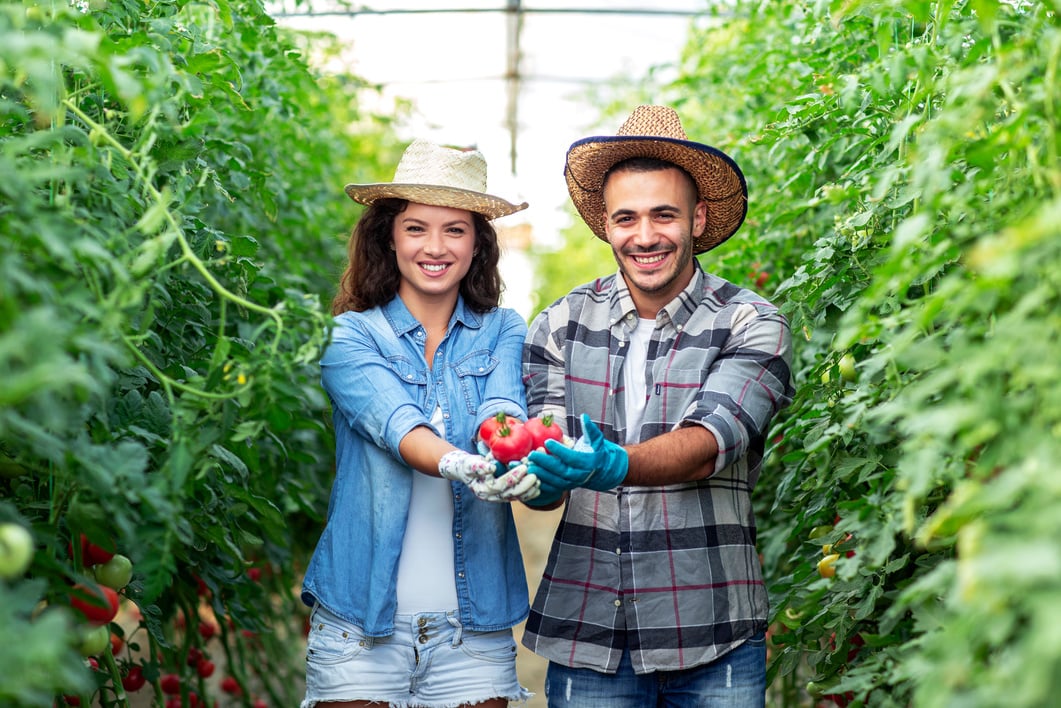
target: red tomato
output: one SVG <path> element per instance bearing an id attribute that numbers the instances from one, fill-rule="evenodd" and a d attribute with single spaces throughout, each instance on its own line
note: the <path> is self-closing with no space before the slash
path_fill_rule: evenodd
<path id="1" fill-rule="evenodd" d="M 92 599 L 87 599 L 80 594 L 71 594 L 71 606 L 77 610 L 94 626 L 103 626 L 112 621 L 117 614 L 119 607 L 119 600 L 116 591 L 108 587 L 99 585 L 87 586 L 83 584 L 74 585 L 74 591 L 87 595 Z"/>
<path id="2" fill-rule="evenodd" d="M 203 678 L 209 678 L 215 672 L 215 665 L 211 660 L 203 659 L 197 663 L 196 669 L 199 676 Z"/>
<path id="3" fill-rule="evenodd" d="M 114 550 L 108 550 L 89 541 L 86 535 L 82 533 L 80 536 L 80 544 L 82 564 L 87 567 L 94 565 L 107 563 L 115 555 Z M 70 558 L 74 559 L 73 544 L 68 544 L 68 550 Z M 108 545 L 113 546 L 112 541 Z"/>
<path id="4" fill-rule="evenodd" d="M 180 679 L 178 675 L 170 673 L 161 677 L 160 682 L 161 690 L 168 695 L 178 695 L 180 692 Z"/>
<path id="5" fill-rule="evenodd" d="M 135 692 L 139 690 L 145 685 L 146 681 L 143 672 L 142 667 L 138 665 L 133 665 L 122 679 L 122 685 L 125 690 L 131 692 Z"/>
<path id="6" fill-rule="evenodd" d="M 504 464 L 522 459 L 534 449 L 534 438 L 524 425 L 504 425 L 498 429 L 489 445 L 491 453 L 496 460 Z"/>
<path id="7" fill-rule="evenodd" d="M 197 647 L 193 646 L 189 648 L 186 660 L 187 665 L 194 667 L 204 658 L 202 651 Z"/>
<path id="8" fill-rule="evenodd" d="M 213 624 L 205 621 L 200 623 L 198 629 L 199 633 L 204 640 L 208 640 L 217 634 L 218 628 Z"/>
<path id="9" fill-rule="evenodd" d="M 220 686 L 222 691 L 230 694 L 237 695 L 241 693 L 241 688 L 235 678 L 231 676 L 226 676 L 221 682 Z"/>
<path id="10" fill-rule="evenodd" d="M 479 428 L 479 438 L 488 446 L 490 446 L 493 438 L 499 429 L 507 425 L 510 426 L 522 424 L 519 419 L 508 416 L 505 413 L 501 412 L 483 422 Z"/>
<path id="11" fill-rule="evenodd" d="M 533 439 L 533 449 L 545 449 L 545 442 L 550 439 L 563 443 L 563 433 L 561 429 L 553 420 L 553 415 L 547 415 L 541 418 L 534 417 L 527 420 L 524 426 L 531 434 Z"/>

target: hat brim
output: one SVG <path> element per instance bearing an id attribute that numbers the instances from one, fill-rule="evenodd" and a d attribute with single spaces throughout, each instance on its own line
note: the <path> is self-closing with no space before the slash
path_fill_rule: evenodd
<path id="1" fill-rule="evenodd" d="M 496 196 L 459 188 L 425 184 L 376 183 L 372 184 L 347 184 L 344 189 L 347 195 L 356 202 L 369 205 L 380 199 L 391 198 L 401 199 L 422 204 L 462 209 L 478 213 L 491 220 L 512 214 L 527 208 L 528 203 L 514 204 Z"/>
<path id="2" fill-rule="evenodd" d="M 694 253 L 698 254 L 714 248 L 729 238 L 739 229 L 747 213 L 747 188 L 744 176 L 734 160 L 718 149 L 696 142 L 671 138 L 646 136 L 598 136 L 580 140 L 572 144 L 567 153 L 565 176 L 572 201 L 581 216 L 596 236 L 606 241 L 603 184 L 605 174 L 617 163 L 633 157 L 655 158 L 676 164 L 689 173 L 696 183 L 700 199 L 707 205 L 707 224 L 703 233 L 693 240 Z"/>

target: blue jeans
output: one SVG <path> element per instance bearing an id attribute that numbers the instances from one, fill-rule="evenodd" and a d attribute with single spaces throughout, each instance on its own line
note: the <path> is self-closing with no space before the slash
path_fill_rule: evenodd
<path id="1" fill-rule="evenodd" d="M 759 633 L 738 647 L 711 663 L 683 670 L 657 672 L 639 675 L 634 673 L 628 650 L 624 650 L 616 674 L 608 674 L 582 668 L 570 668 L 552 662 L 548 665 L 545 688 L 549 708 L 709 708 L 762 708 L 765 704 L 766 676 L 766 651 L 765 634 Z"/>

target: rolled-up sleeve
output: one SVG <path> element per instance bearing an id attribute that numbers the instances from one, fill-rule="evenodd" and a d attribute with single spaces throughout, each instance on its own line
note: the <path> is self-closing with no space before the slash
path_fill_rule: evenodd
<path id="1" fill-rule="evenodd" d="M 481 422 L 502 412 L 515 417 L 525 418 L 527 414 L 524 390 L 521 380 L 521 369 L 520 365 L 523 346 L 527 333 L 527 324 L 514 310 L 503 310 L 503 318 L 494 352 L 499 364 L 486 379 L 483 397 L 477 413 L 477 422 Z"/>
<path id="2" fill-rule="evenodd" d="M 334 407 L 340 411 L 344 420 L 352 429 L 399 459 L 398 444 L 416 426 L 432 427 L 417 402 L 409 393 L 405 383 L 400 382 L 395 367 L 380 350 L 366 328 L 368 324 L 363 320 L 349 320 L 341 316 L 336 319 L 331 341 L 321 358 L 321 382 Z M 424 372 L 405 372 L 405 377 L 424 377 Z"/>
<path id="3" fill-rule="evenodd" d="M 716 473 L 742 457 L 753 443 L 763 440 L 768 425 L 777 412 L 790 403 L 793 392 L 790 375 L 792 351 L 791 332 L 786 318 L 773 308 L 758 308 L 744 303 L 734 315 L 731 333 L 718 357 L 712 362 L 694 409 L 683 421 L 683 425 L 700 424 L 715 435 L 719 449 L 715 467 Z"/>
<path id="4" fill-rule="evenodd" d="M 563 346 L 554 333 L 566 331 L 568 324 L 568 307 L 566 301 L 562 301 L 541 313 L 532 321 L 523 350 L 522 372 L 529 416 L 552 415 L 555 422 L 565 429 L 564 434 L 568 434 L 566 412 L 566 365 Z"/>

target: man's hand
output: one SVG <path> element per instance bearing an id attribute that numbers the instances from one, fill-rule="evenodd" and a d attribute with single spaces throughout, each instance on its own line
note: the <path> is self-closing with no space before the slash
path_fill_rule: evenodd
<path id="1" fill-rule="evenodd" d="M 530 471 L 541 480 L 543 494 L 549 495 L 579 487 L 583 487 L 597 491 L 606 491 L 618 486 L 626 478 L 628 470 L 628 455 L 622 447 L 605 439 L 599 428 L 590 420 L 588 415 L 582 414 L 583 435 L 571 449 L 555 441 L 546 441 L 547 452 L 533 451 L 528 458 Z"/>
<path id="2" fill-rule="evenodd" d="M 438 467 L 440 474 L 443 478 L 465 484 L 481 500 L 493 502 L 508 502 L 514 500 L 527 501 L 539 495 L 539 479 L 534 475 L 528 473 L 527 465 L 519 465 L 496 477 L 497 465 L 480 455 L 471 454 L 461 450 L 452 450 L 440 459 Z"/>

